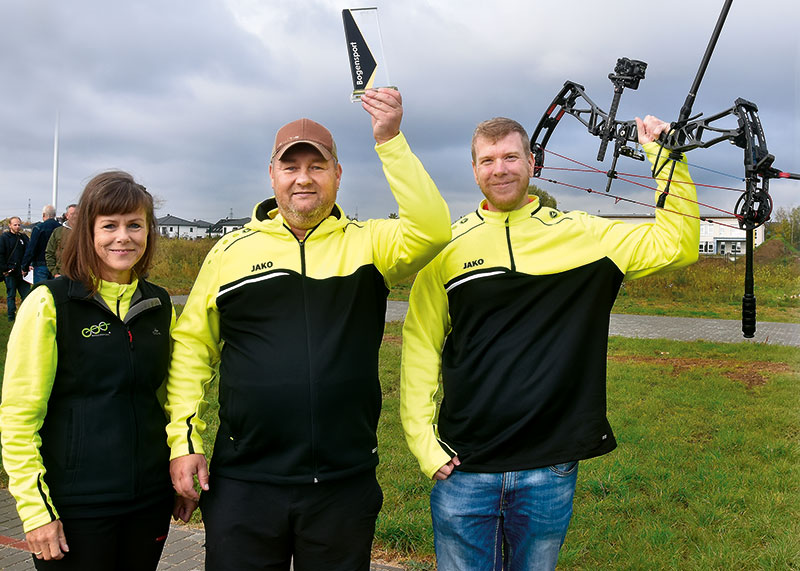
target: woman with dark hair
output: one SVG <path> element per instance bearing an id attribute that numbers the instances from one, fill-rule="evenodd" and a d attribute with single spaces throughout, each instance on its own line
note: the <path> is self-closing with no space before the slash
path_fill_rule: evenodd
<path id="1" fill-rule="evenodd" d="M 174 499 L 169 476 L 169 450 L 166 443 L 164 393 L 174 313 L 167 291 L 144 280 L 152 260 L 157 233 L 152 196 L 127 173 L 115 171 L 98 174 L 87 185 L 79 202 L 78 215 L 63 250 L 62 276 L 34 289 L 20 309 L 9 340 L 0 407 L 3 462 L 37 569 L 136 570 L 156 569 L 169 528 L 170 513 L 187 521 L 195 505 Z"/>

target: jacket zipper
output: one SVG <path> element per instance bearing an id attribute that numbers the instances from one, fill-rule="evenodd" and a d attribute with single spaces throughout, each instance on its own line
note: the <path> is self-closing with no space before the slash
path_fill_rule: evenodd
<path id="1" fill-rule="evenodd" d="M 299 239 L 295 236 L 298 242 L 300 250 L 301 272 L 301 281 L 303 294 L 304 316 L 306 328 L 306 345 L 308 361 L 309 414 L 309 420 L 311 432 L 311 453 L 312 457 L 313 483 L 319 483 L 316 450 L 316 431 L 314 419 L 314 399 L 315 397 L 311 366 L 311 349 L 309 336 L 310 332 L 309 314 L 306 302 L 307 297 L 306 286 L 306 265 L 305 244 L 311 233 L 316 227 L 307 232 L 303 239 Z"/>
<path id="2" fill-rule="evenodd" d="M 132 381 L 130 396 L 132 404 L 135 399 L 135 391 L 136 373 L 134 365 L 134 342 L 130 326 L 124 321 L 120 315 L 120 309 L 121 299 L 117 296 L 116 305 L 116 313 L 110 309 L 107 305 L 98 303 L 94 301 L 101 309 L 115 316 L 123 325 L 127 334 L 127 340 L 129 349 L 128 353 L 129 369 L 131 373 Z M 134 452 L 132 475 L 133 477 L 134 495 L 138 495 L 141 484 L 140 478 L 137 478 L 138 470 L 137 454 Z M 138 418 L 134 407 L 132 407 L 133 412 L 134 430 L 134 438 L 138 433 Z M 134 450 L 138 449 L 139 443 L 137 438 Z M 150 311 L 149 307 L 143 311 Z"/>
<path id="3" fill-rule="evenodd" d="M 132 381 L 129 396 L 132 406 L 135 401 L 136 381 L 136 374 L 134 353 L 135 347 L 132 331 L 129 324 L 125 322 L 120 314 L 120 308 L 121 300 L 118 296 L 116 304 L 116 316 L 124 326 L 127 334 L 129 366 Z M 134 454 L 132 460 L 132 468 L 133 488 L 134 497 L 138 496 L 141 489 L 141 480 L 138 465 L 138 456 L 137 452 L 140 444 L 138 437 L 137 438 L 139 421 L 136 408 L 131 406 L 133 421 Z"/>
<path id="4" fill-rule="evenodd" d="M 505 225 L 507 244 L 508 249 L 509 253 L 510 263 L 510 267 L 511 271 L 516 271 L 514 256 L 511 242 L 510 233 L 510 227 L 509 223 L 510 215 L 505 219 Z"/>
<path id="5" fill-rule="evenodd" d="M 120 314 L 120 306 L 121 300 L 118 296 L 116 306 L 116 310 L 117 318 L 124 324 L 128 339 L 128 349 L 129 365 L 132 381 L 129 394 L 131 405 L 132 416 L 134 430 L 132 436 L 134 440 L 134 452 L 132 460 L 132 475 L 134 490 L 133 489 L 134 497 L 138 495 L 141 483 L 137 476 L 139 472 L 138 467 L 137 454 L 139 445 L 138 432 L 138 417 L 135 406 L 135 383 L 136 377 L 134 353 L 134 342 L 131 330 L 129 324 L 125 322 Z"/>

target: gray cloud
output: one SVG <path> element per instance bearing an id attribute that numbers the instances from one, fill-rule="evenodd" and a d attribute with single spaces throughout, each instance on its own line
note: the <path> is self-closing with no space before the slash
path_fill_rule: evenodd
<path id="1" fill-rule="evenodd" d="M 249 215 L 253 204 L 270 193 L 265 164 L 277 127 L 299 116 L 310 116 L 328 126 L 336 137 L 344 169 L 340 203 L 363 219 L 397 211 L 374 152 L 368 115 L 349 101 L 349 79 L 340 13 L 347 5 L 332 1 L 265 2 L 256 0 L 137 2 L 10 0 L 0 3 L 0 86 L 0 216 L 26 213 L 29 198 L 35 214 L 50 199 L 54 121 L 60 111 L 59 207 L 75 200 L 88 178 L 106 168 L 128 169 L 166 202 L 161 214 L 210 219 Z M 626 91 L 619 113 L 620 118 L 651 113 L 673 121 L 688 90 L 722 3 L 675 0 L 669 3 L 576 0 L 556 9 L 550 2 L 514 0 L 490 7 L 476 0 L 430 2 L 415 0 L 400 3 L 378 0 L 378 6 L 391 78 L 401 89 L 405 103 L 404 132 L 450 204 L 453 217 L 472 209 L 479 198 L 469 163 L 469 141 L 476 122 L 495 115 L 513 116 L 531 130 L 566 78 L 583 83 L 596 103 L 607 109 L 612 93 L 607 76 L 619 56 L 648 61 L 647 78 L 637 91 Z M 709 114 L 729 107 L 737 96 L 757 102 L 777 167 L 800 172 L 800 47 L 795 29 L 800 10 L 794 0 L 761 0 L 758 13 L 768 15 L 769 26 L 755 22 L 751 6 L 734 4 L 694 107 Z M 593 161 L 598 142 L 565 118 L 551 144 L 573 157 Z M 542 184 L 566 208 L 629 212 L 629 206 Z M 742 152 L 726 146 L 690 154 L 690 161 L 740 175 Z M 771 189 L 779 207 L 800 204 L 800 184 L 775 180 Z M 695 169 L 697 181 L 729 185 L 729 178 Z M 650 193 L 618 184 L 615 190 L 650 201 Z M 709 202 L 732 207 L 731 196 L 708 191 Z M 621 167 L 646 174 L 645 166 L 630 161 Z"/>

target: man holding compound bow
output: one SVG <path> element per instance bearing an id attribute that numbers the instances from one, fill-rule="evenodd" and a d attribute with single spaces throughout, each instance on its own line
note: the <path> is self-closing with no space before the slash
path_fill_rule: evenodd
<path id="1" fill-rule="evenodd" d="M 472 140 L 473 175 L 485 197 L 476 211 L 453 224 L 453 241 L 416 277 L 403 333 L 401 413 L 407 441 L 425 474 L 436 480 L 430 499 L 439 571 L 498 569 L 553 569 L 571 517 L 578 461 L 610 452 L 617 445 L 606 415 L 606 361 L 609 315 L 622 281 L 694 263 L 698 257 L 699 225 L 696 192 L 684 162 L 676 165 L 669 195 L 653 222 L 633 225 L 591 216 L 583 212 L 562 212 L 541 206 L 537 197 L 526 194 L 534 163 L 525 129 L 514 120 L 497 118 L 478 124 Z M 653 162 L 669 160 L 656 141 L 670 126 L 651 115 L 637 121 L 638 139 Z M 441 373 L 444 396 L 436 423 L 435 399 Z"/>

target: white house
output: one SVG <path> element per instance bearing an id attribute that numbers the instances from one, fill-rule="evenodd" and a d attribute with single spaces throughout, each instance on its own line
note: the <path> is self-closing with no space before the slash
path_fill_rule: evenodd
<path id="1" fill-rule="evenodd" d="M 198 220 L 190 221 L 168 214 L 157 220 L 159 234 L 164 237 L 189 239 L 206 237 L 210 234 L 208 231 L 211 226 L 209 222 Z"/>
<path id="2" fill-rule="evenodd" d="M 209 236 L 219 237 L 236 230 L 240 229 L 252 219 L 249 216 L 244 218 L 224 218 L 211 225 L 208 230 Z"/>
<path id="3" fill-rule="evenodd" d="M 745 243 L 746 231 L 740 228 L 737 219 L 732 216 L 722 216 L 718 217 L 706 216 L 700 223 L 700 237 L 699 254 L 740 255 L 745 254 Z M 608 214 L 600 214 L 601 217 L 613 220 L 618 220 L 632 223 L 653 222 L 655 218 L 654 214 L 630 214 L 626 215 Z M 754 247 L 759 246 L 765 240 L 765 228 L 763 224 L 754 231 Z"/>

